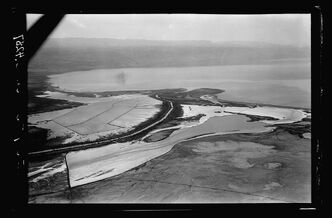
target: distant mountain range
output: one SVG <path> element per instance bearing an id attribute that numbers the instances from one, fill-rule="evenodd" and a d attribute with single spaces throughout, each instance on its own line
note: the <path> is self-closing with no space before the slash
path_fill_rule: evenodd
<path id="1" fill-rule="evenodd" d="M 174 40 L 170 41 L 164 40 L 155 40 L 133 39 L 126 39 L 104 38 L 50 38 L 45 45 L 50 47 L 57 46 L 113 46 L 173 46 L 231 46 L 267 47 L 295 47 L 297 46 L 277 44 L 265 42 L 251 41 L 220 41 L 214 42 L 206 40 Z"/>
<path id="2" fill-rule="evenodd" d="M 73 71 L 109 68 L 158 67 L 174 67 L 197 66 L 227 65 L 260 64 L 265 64 L 289 61 L 310 61 L 310 47 L 299 47 L 284 45 L 280 45 L 262 42 L 222 42 L 200 41 L 169 41 L 147 40 L 121 39 L 97 38 L 50 38 L 40 49 L 29 64 L 29 71 L 47 74 L 61 73 Z"/>

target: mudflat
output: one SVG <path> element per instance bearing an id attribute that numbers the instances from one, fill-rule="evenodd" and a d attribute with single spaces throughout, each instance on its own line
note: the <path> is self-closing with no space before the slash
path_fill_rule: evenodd
<path id="1" fill-rule="evenodd" d="M 159 202 L 163 203 L 178 202 L 217 202 L 221 203 L 240 202 L 250 203 L 263 202 L 289 203 L 304 202 L 310 202 L 311 196 L 310 190 L 311 182 L 311 169 L 310 141 L 288 133 L 282 129 L 274 132 L 253 134 L 233 134 L 201 138 L 179 143 L 167 153 L 143 164 L 118 176 L 70 189 L 64 189 L 56 193 L 35 196 L 30 198 L 31 203 L 65 202 L 70 203 L 140 203 Z"/>

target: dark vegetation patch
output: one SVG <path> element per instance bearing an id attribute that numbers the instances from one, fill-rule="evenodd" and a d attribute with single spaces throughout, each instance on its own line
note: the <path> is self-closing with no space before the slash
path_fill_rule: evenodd
<path id="1" fill-rule="evenodd" d="M 197 121 L 201 119 L 199 118 L 203 118 L 202 117 L 207 115 L 204 114 L 197 114 L 199 115 L 189 117 L 181 118 L 177 118 L 178 121 Z"/>
<path id="2" fill-rule="evenodd" d="M 153 97 L 157 94 L 162 93 L 171 93 L 182 92 L 186 90 L 184 89 L 181 88 L 177 89 L 170 89 L 150 90 L 136 90 L 116 91 L 112 91 L 92 92 L 75 92 L 60 90 L 56 90 L 71 95 L 78 97 L 95 97 L 96 94 L 101 96 L 102 97 L 107 97 L 123 95 L 136 94 L 144 94 Z"/>
<path id="3" fill-rule="evenodd" d="M 221 99 L 219 99 L 219 102 L 223 104 L 225 106 L 243 107 L 255 107 L 259 106 L 276 107 L 281 108 L 296 109 L 300 109 L 305 111 L 306 112 L 311 113 L 307 108 L 299 107 L 290 106 L 280 105 L 271 104 L 261 103 L 244 102 L 242 101 L 233 101 Z"/>
<path id="4" fill-rule="evenodd" d="M 279 119 L 271 117 L 265 116 L 254 115 L 250 115 L 242 113 L 228 112 L 226 113 L 228 113 L 240 115 L 243 115 L 249 118 L 250 118 L 250 120 L 246 122 L 252 122 L 264 120 L 275 120 L 273 121 L 279 120 Z"/>
<path id="5" fill-rule="evenodd" d="M 160 141 L 166 138 L 173 132 L 176 130 L 180 129 L 178 128 L 174 128 L 176 129 L 170 129 L 162 131 L 155 133 L 154 133 L 148 137 L 143 140 L 146 142 L 155 142 Z"/>
<path id="6" fill-rule="evenodd" d="M 47 139 L 48 134 L 50 130 L 38 127 L 32 125 L 28 125 L 27 144 L 27 148 L 26 146 L 27 152 L 32 152 L 49 149 L 52 149 L 66 146 L 61 143 L 68 137 L 56 137 L 49 139 Z"/>
<path id="7" fill-rule="evenodd" d="M 204 100 L 200 98 L 201 96 L 206 95 L 214 95 L 220 93 L 221 93 L 225 90 L 206 88 L 199 88 L 201 89 L 196 89 L 188 91 L 176 92 L 161 92 L 155 91 L 155 93 L 159 95 L 162 99 L 169 100 L 175 103 L 182 104 L 186 104 L 205 105 L 216 105 L 208 100 Z"/>
<path id="8" fill-rule="evenodd" d="M 28 126 L 28 132 L 27 136 L 28 146 L 28 150 L 30 151 L 43 149 L 45 144 L 46 144 L 48 131 L 49 130 L 33 126 Z"/>
<path id="9" fill-rule="evenodd" d="M 304 118 L 303 117 L 302 121 L 309 122 L 311 122 L 311 118 L 306 118 L 308 117 Z"/>
<path id="10" fill-rule="evenodd" d="M 60 191 L 64 190 L 68 188 L 67 175 L 66 171 L 62 171 L 62 172 L 55 173 L 54 175 L 46 178 L 40 179 L 39 181 L 35 182 L 29 182 L 29 195 L 32 196 L 45 193 Z"/>
<path id="11" fill-rule="evenodd" d="M 288 132 L 291 134 L 299 136 L 297 137 L 303 138 L 303 134 L 309 132 L 311 132 L 311 125 L 309 124 L 302 125 L 302 124 L 293 123 L 291 124 L 278 124 L 275 126 L 279 127 L 277 128 Z"/>
<path id="12" fill-rule="evenodd" d="M 207 94 L 214 95 L 222 92 L 225 90 L 207 88 L 203 88 L 187 91 L 183 88 L 175 88 L 171 89 L 147 90 L 139 90 L 119 91 L 115 91 L 93 92 L 79 92 L 61 91 L 61 92 L 79 97 L 95 97 L 95 93 L 102 97 L 106 97 L 122 95 L 133 94 L 144 94 L 157 99 L 167 100 L 171 101 L 175 103 L 183 104 L 214 105 L 214 104 L 206 100 L 200 99 L 200 97 Z M 59 91 L 61 90 L 56 90 Z"/>
<path id="13" fill-rule="evenodd" d="M 250 118 L 250 120 L 246 122 L 252 122 L 264 120 L 268 120 L 275 121 L 279 120 L 279 119 L 271 117 L 265 116 L 252 115 L 242 114 Z"/>
<path id="14" fill-rule="evenodd" d="M 28 158 L 29 164 L 29 168 L 34 167 L 38 167 L 50 162 L 55 163 L 64 161 L 65 154 L 59 154 L 55 155 L 54 154 L 50 155 L 34 156 L 29 156 Z"/>
<path id="15" fill-rule="evenodd" d="M 75 102 L 71 102 L 64 100 L 57 99 L 53 99 L 37 97 L 30 97 L 29 100 L 28 114 L 32 114 L 46 112 L 59 110 L 72 108 L 80 106 L 85 105 L 84 103 Z"/>
<path id="16" fill-rule="evenodd" d="M 40 180 L 36 182 L 32 182 L 32 178 L 33 179 L 40 175 L 41 173 L 35 175 L 29 178 L 28 184 L 29 188 L 29 197 L 42 194 L 60 191 L 68 188 L 68 176 L 66 170 L 59 172 L 49 177 L 41 179 Z M 28 165 L 29 169 L 37 168 L 47 164 L 46 168 L 58 167 L 60 165 L 64 164 L 64 158 L 65 158 L 64 154 L 59 154 L 61 155 L 45 155 L 33 157 L 29 156 L 28 159 Z"/>
<path id="17" fill-rule="evenodd" d="M 173 110 L 171 112 L 167 117 L 166 119 L 159 123 L 155 126 L 154 125 L 153 129 L 161 129 L 175 126 L 179 125 L 179 121 L 177 119 L 183 115 L 183 113 L 181 105 L 176 102 L 172 102 L 173 106 Z M 152 95 L 151 97 L 153 97 Z M 151 131 L 150 129 L 149 131 Z M 146 133 L 148 133 L 147 131 Z M 144 136 L 143 134 L 142 136 Z"/>
<path id="18" fill-rule="evenodd" d="M 48 149 L 52 149 L 66 146 L 61 143 L 67 138 L 65 137 L 57 137 L 49 139 L 47 139 L 48 134 L 50 130 L 30 125 L 28 125 L 27 144 L 27 152 L 32 152 L 44 150 Z"/>
<path id="19" fill-rule="evenodd" d="M 51 111 L 71 108 L 80 106 L 85 105 L 84 103 L 74 102 L 70 102 L 65 100 L 55 99 L 51 99 L 43 97 L 37 97 L 37 95 L 42 95 L 46 91 L 57 91 L 57 89 L 56 88 L 51 86 L 47 81 L 47 76 L 46 76 L 41 73 L 29 72 L 28 87 L 28 114 L 40 113 L 45 112 Z"/>

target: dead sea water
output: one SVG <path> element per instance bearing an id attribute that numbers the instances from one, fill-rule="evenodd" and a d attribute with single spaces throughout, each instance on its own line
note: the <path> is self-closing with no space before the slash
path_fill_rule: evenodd
<path id="1" fill-rule="evenodd" d="M 61 89 L 79 92 L 82 91 L 91 91 L 95 92 L 108 91 L 145 90 L 150 90 L 170 88 L 214 88 L 227 90 L 220 94 L 220 98 L 228 100 L 263 103 L 287 106 L 302 107 L 310 108 L 311 102 L 311 86 L 310 63 L 286 62 L 288 63 L 277 63 L 266 65 L 240 65 L 218 66 L 180 67 L 156 68 L 132 68 L 110 69 L 102 69 L 86 71 L 80 71 L 54 75 L 49 76 L 50 82 L 53 86 L 57 86 Z M 118 75 L 122 75 L 120 81 Z"/>

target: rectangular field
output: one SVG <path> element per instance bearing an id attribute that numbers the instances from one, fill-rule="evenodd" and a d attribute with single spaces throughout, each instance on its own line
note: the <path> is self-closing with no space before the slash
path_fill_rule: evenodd
<path id="1" fill-rule="evenodd" d="M 79 138 L 88 138 L 93 135 L 101 133 L 116 134 L 120 132 L 125 132 L 154 116 L 154 115 L 160 111 L 159 106 L 162 102 L 145 95 L 123 95 L 123 97 L 118 96 L 113 98 L 107 97 L 107 102 L 105 98 L 98 98 L 99 102 L 92 103 L 72 109 L 63 110 L 58 112 L 57 111 L 50 113 L 50 112 L 32 115 L 29 119 L 29 123 L 45 128 L 50 129 L 53 135 L 67 137 L 75 135 Z"/>

